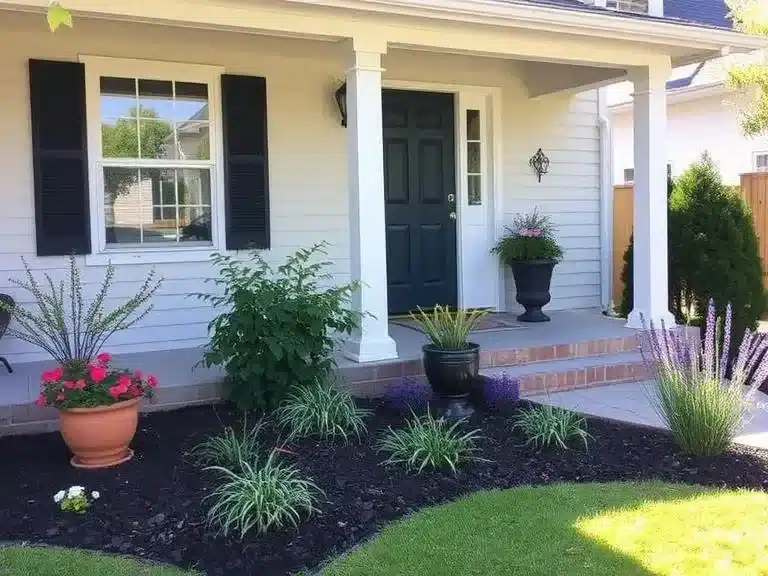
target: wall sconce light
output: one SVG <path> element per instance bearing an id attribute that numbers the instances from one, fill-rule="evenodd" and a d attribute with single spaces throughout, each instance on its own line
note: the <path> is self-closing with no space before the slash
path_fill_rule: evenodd
<path id="1" fill-rule="evenodd" d="M 548 157 L 544 154 L 540 147 L 537 152 L 532 156 L 529 162 L 529 166 L 533 169 L 538 178 L 538 181 L 541 182 L 542 175 L 547 173 L 549 167 L 550 161 Z"/>
<path id="2" fill-rule="evenodd" d="M 346 81 L 335 91 L 335 98 L 336 102 L 341 118 L 341 125 L 346 128 L 347 124 L 347 86 Z"/>

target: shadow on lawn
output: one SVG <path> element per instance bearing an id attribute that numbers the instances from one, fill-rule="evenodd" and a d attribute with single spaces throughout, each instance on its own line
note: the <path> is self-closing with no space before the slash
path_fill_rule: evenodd
<path id="1" fill-rule="evenodd" d="M 680 529 L 691 516 L 690 508 L 709 503 L 712 495 L 718 500 L 721 491 L 695 486 L 651 482 L 647 483 L 561 484 L 477 493 L 454 503 L 422 511 L 384 528 L 380 535 L 358 549 L 334 561 L 322 572 L 323 576 L 454 576 L 506 575 L 533 576 L 545 575 L 640 576 L 679 573 L 701 575 L 713 573 L 717 556 L 710 557 L 706 567 L 698 557 L 702 541 L 701 531 L 692 538 L 690 533 Z M 711 546 L 728 546 L 724 531 L 712 526 L 713 537 L 702 540 Z M 725 498 L 753 498 L 768 502 L 768 495 L 756 492 L 728 492 Z M 744 508 L 727 501 L 715 503 L 728 507 L 732 514 L 744 514 Z M 767 513 L 759 512 L 754 528 L 766 521 Z M 687 548 L 691 556 L 676 553 Z M 717 517 L 729 513 L 718 508 Z M 685 560 L 688 570 L 678 571 Z M 749 510 L 759 503 L 749 502 Z M 740 556 L 728 549 L 727 555 Z"/>

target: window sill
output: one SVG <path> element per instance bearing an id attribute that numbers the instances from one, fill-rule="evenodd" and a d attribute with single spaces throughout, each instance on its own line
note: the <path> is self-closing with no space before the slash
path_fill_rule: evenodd
<path id="1" fill-rule="evenodd" d="M 216 251 L 212 246 L 202 248 L 151 250 L 134 250 L 128 251 L 124 250 L 106 251 L 100 253 L 85 255 L 85 266 L 106 266 L 110 263 L 116 266 L 121 265 L 130 265 L 199 262 L 209 261 L 210 258 Z"/>

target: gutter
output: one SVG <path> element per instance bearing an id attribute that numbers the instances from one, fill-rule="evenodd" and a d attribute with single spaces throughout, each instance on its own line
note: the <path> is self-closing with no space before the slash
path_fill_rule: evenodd
<path id="1" fill-rule="evenodd" d="M 610 112 L 605 105 L 603 90 L 597 89 L 597 106 L 599 130 L 600 185 L 600 267 L 601 305 L 604 312 L 612 308 L 613 271 L 613 174 L 612 133 L 610 118 Z"/>

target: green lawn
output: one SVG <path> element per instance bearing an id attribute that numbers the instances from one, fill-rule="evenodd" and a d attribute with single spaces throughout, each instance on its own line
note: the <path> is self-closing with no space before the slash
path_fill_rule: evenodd
<path id="1" fill-rule="evenodd" d="M 92 553 L 79 550 L 49 547 L 17 546 L 2 546 L 0 550 L 0 575 L 17 576 L 83 576 L 87 575 L 110 576 L 193 576 L 192 573 L 173 567 L 145 563 L 129 558 Z"/>
<path id="2" fill-rule="evenodd" d="M 747 491 L 726 491 L 660 483 L 617 483 L 609 484 L 564 484 L 479 493 L 457 502 L 419 512 L 384 529 L 380 535 L 351 554 L 333 561 L 322 574 L 326 576 L 526 576 L 581 575 L 598 576 L 649 575 L 678 576 L 754 576 L 768 574 L 768 493 Z"/>

